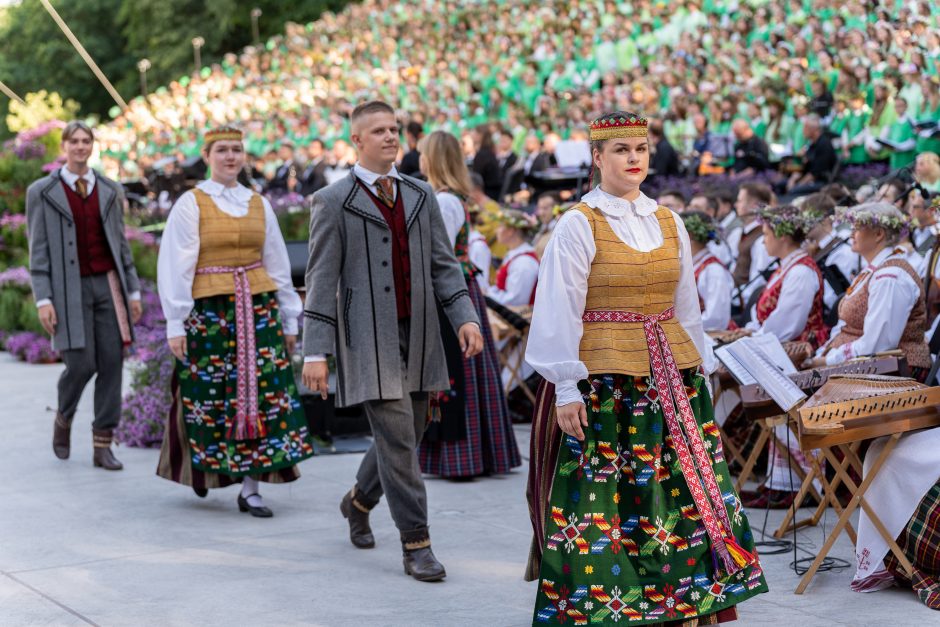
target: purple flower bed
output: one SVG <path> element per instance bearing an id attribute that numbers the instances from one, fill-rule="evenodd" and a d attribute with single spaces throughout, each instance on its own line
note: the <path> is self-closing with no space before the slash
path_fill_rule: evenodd
<path id="1" fill-rule="evenodd" d="M 30 273 L 26 267 L 14 267 L 0 272 L 0 288 L 10 285 L 21 287 L 30 287 Z"/>
<path id="2" fill-rule="evenodd" d="M 5 349 L 19 359 L 32 364 L 41 363 L 53 363 L 58 359 L 58 355 L 52 348 L 51 342 L 47 337 L 31 332 L 12 333 L 7 336 L 4 345 Z"/>

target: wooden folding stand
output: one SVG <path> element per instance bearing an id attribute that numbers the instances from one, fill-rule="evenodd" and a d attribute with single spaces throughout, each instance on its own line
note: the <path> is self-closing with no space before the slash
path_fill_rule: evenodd
<path id="1" fill-rule="evenodd" d="M 799 425 L 801 450 L 808 452 L 818 448 L 823 458 L 831 464 L 836 473 L 832 483 L 826 484 L 824 473 L 820 472 L 821 460 L 814 463 L 814 469 L 823 482 L 826 499 L 839 513 L 839 519 L 796 589 L 796 594 L 803 593 L 825 559 L 843 529 L 854 543 L 858 540 L 850 521 L 852 514 L 861 506 L 909 576 L 912 572 L 912 565 L 864 496 L 902 435 L 908 432 L 940 425 L 940 388 L 920 388 L 912 390 L 804 407 L 792 415 Z M 852 466 L 862 477 L 863 463 L 857 452 L 863 441 L 889 435 L 886 444 L 867 472 L 860 484 L 856 484 L 847 470 Z M 844 483 L 852 497 L 844 510 L 835 496 L 837 488 Z M 826 504 L 820 503 L 819 513 Z"/>
<path id="2" fill-rule="evenodd" d="M 525 349 L 529 335 L 531 315 L 531 307 L 526 306 L 518 308 L 501 307 L 497 308 L 490 306 L 487 311 L 493 337 L 498 346 L 498 355 L 501 367 L 510 374 L 505 386 L 505 390 L 507 394 L 518 386 L 534 406 L 536 400 L 535 393 L 529 388 L 522 373 L 524 362 Z"/>

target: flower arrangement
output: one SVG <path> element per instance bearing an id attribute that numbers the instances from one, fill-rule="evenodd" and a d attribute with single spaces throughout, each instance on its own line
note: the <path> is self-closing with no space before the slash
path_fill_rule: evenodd
<path id="1" fill-rule="evenodd" d="M 866 205 L 860 205 L 856 207 L 837 207 L 835 217 L 835 224 L 848 224 L 854 229 L 859 227 L 882 228 L 890 232 L 897 234 L 902 238 L 906 236 L 910 228 L 910 219 L 902 213 L 880 213 L 860 208 Z"/>
<path id="2" fill-rule="evenodd" d="M 54 363 L 59 357 L 53 349 L 50 340 L 42 334 L 28 331 L 7 335 L 3 347 L 14 356 L 23 361 L 34 364 L 39 363 Z"/>
<path id="3" fill-rule="evenodd" d="M 714 223 L 707 215 L 695 212 L 681 214 L 682 219 L 687 231 L 692 239 L 703 244 L 708 242 L 717 240 L 718 236 Z"/>
<path id="4" fill-rule="evenodd" d="M 499 223 L 503 224 L 522 231 L 532 231 L 538 228 L 538 221 L 535 216 L 516 209 L 504 208 L 499 211 L 499 213 L 494 216 L 494 220 Z"/>
<path id="5" fill-rule="evenodd" d="M 759 223 L 768 225 L 777 237 L 787 236 L 791 237 L 804 236 L 818 224 L 822 218 L 818 212 L 810 211 L 805 211 L 793 205 L 785 205 L 777 207 L 767 206 L 757 210 Z"/>

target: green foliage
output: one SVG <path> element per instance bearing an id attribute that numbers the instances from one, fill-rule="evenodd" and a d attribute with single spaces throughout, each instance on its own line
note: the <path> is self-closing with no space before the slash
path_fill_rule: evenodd
<path id="1" fill-rule="evenodd" d="M 325 10 L 339 10 L 349 0 L 307 0 L 303 2 L 286 2 L 282 0 L 73 0 L 56 0 L 56 9 L 121 95 L 127 100 L 139 94 L 140 82 L 136 62 L 145 57 L 153 63 L 147 79 L 151 89 L 193 72 L 192 39 L 198 35 L 206 39 L 200 59 L 205 66 L 218 62 L 226 52 L 235 52 L 252 43 L 250 10 L 257 7 L 263 11 L 259 24 L 261 40 L 283 33 L 286 20 L 305 23 L 316 19 Z M 38 1 L 30 0 L 0 11 L 0 75 L 8 86 L 21 96 L 51 86 L 63 97 L 80 103 L 82 114 L 105 117 L 114 102 Z M 0 100 L 0 121 L 6 117 L 11 102 L 3 96 Z M 10 131 L 0 125 L 0 138 Z"/>
<path id="2" fill-rule="evenodd" d="M 35 304 L 28 287 L 8 285 L 0 288 L 0 330 L 11 332 L 31 331 L 37 333 L 44 333 L 40 324 Z"/>
<path id="3" fill-rule="evenodd" d="M 79 104 L 73 100 L 65 100 L 56 92 L 50 93 L 43 89 L 38 92 L 25 94 L 23 104 L 14 101 L 9 104 L 9 113 L 6 117 L 6 126 L 13 133 L 35 128 L 45 122 L 56 120 L 68 120 L 75 117 L 79 109 Z M 48 152 L 55 155 L 58 148 L 58 142 L 61 138 L 61 130 L 56 136 L 50 139 L 56 139 L 56 145 L 52 146 L 47 145 L 47 148 L 54 148 Z"/>
<path id="4" fill-rule="evenodd" d="M 158 249 L 155 245 L 148 245 L 131 239 L 129 242 L 134 262 L 139 278 L 153 282 L 156 282 Z"/>
<path id="5" fill-rule="evenodd" d="M 41 168 L 44 163 L 40 160 L 22 160 L 11 151 L 7 153 L 0 153 L 0 213 L 23 213 L 25 209 L 25 191 L 28 186 L 43 175 Z"/>
<path id="6" fill-rule="evenodd" d="M 302 210 L 302 211 L 291 213 L 287 212 L 281 213 L 277 216 L 280 228 L 284 237 L 288 241 L 307 240 L 309 236 L 309 230 L 310 214 L 309 210 Z"/>

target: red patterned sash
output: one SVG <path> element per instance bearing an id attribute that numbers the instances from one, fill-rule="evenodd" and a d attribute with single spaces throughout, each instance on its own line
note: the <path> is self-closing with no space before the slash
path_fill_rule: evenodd
<path id="1" fill-rule="evenodd" d="M 628 311 L 598 310 L 586 311 L 581 318 L 585 322 L 643 323 L 647 341 L 653 378 L 663 400 L 662 405 L 664 416 L 688 486 L 716 553 L 729 573 L 734 573 L 755 562 L 756 558 L 737 544 L 732 533 L 732 528 L 710 459 L 699 431 L 682 378 L 661 322 L 674 318 L 674 308 L 670 307 L 660 314 L 648 315 Z"/>
<path id="2" fill-rule="evenodd" d="M 258 415 L 258 391 L 256 361 L 256 344 L 253 303 L 249 280 L 247 275 L 248 271 L 262 267 L 262 262 L 258 261 L 248 265 L 239 267 L 213 266 L 198 268 L 196 274 L 234 274 L 237 366 L 237 390 L 236 419 L 227 436 L 239 440 L 258 439 L 266 434 L 264 423 Z"/>

